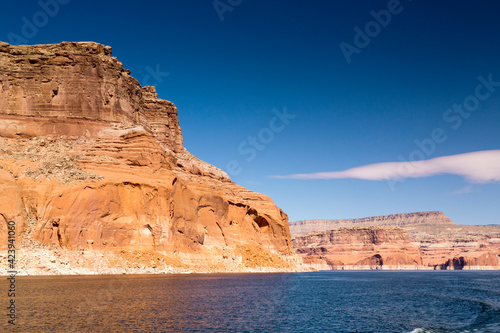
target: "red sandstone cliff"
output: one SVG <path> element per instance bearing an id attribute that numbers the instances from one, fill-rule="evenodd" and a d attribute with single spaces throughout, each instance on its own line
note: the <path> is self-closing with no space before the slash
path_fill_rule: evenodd
<path id="1" fill-rule="evenodd" d="M 177 110 L 172 103 L 158 98 L 154 87 L 142 87 L 111 53 L 111 48 L 95 43 L 63 43 L 55 45 L 16 46 L 0 42 L 0 189 L 0 246 L 5 248 L 7 236 L 7 221 L 16 220 L 19 252 L 19 269 L 27 273 L 167 272 L 176 270 L 197 271 L 296 270 L 286 214 L 273 204 L 269 197 L 249 191 L 231 182 L 224 172 L 194 157 L 183 148 Z"/>
<path id="2" fill-rule="evenodd" d="M 353 228 L 343 228 L 299 236 L 293 239 L 294 247 L 299 255 L 303 256 L 304 262 L 318 269 L 415 269 L 422 265 L 422 261 L 420 248 L 410 243 L 406 233 L 403 229 L 391 227 L 355 227 Z"/>
<path id="3" fill-rule="evenodd" d="M 318 269 L 500 269 L 500 225 L 480 226 L 456 225 L 441 212 L 424 212 L 420 213 L 399 214 L 351 220 L 316 220 L 291 223 L 290 227 L 296 252 L 303 257 L 304 262 Z"/>

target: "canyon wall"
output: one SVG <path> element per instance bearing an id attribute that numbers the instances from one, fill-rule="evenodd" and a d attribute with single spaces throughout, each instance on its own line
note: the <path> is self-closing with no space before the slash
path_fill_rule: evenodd
<path id="1" fill-rule="evenodd" d="M 321 232 L 306 234 L 293 239 L 293 244 L 298 254 L 304 257 L 304 263 L 308 264 L 317 269 L 379 269 L 383 267 L 389 269 L 415 268 L 422 265 L 421 253 L 419 247 L 410 243 L 406 233 L 403 229 L 391 227 L 356 227 L 352 228 L 342 228 Z"/>
<path id="2" fill-rule="evenodd" d="M 421 225 L 455 225 L 452 221 L 441 212 L 435 211 L 431 211 L 429 212 L 420 212 L 400 214 L 395 214 L 383 216 L 368 217 L 356 219 L 328 220 L 306 220 L 294 222 L 290 224 L 290 230 L 293 237 L 311 232 L 320 231 L 324 231 L 342 227 L 383 226 L 400 226 L 398 227 Z"/>
<path id="3" fill-rule="evenodd" d="M 171 102 L 159 99 L 154 87 L 142 87 L 111 53 L 111 48 L 95 43 L 63 43 L 55 45 L 15 46 L 0 42 L 0 214 L 0 249 L 7 248 L 7 222 L 15 220 L 20 274 L 68 274 L 248 271 L 293 271 L 299 269 L 297 258 L 293 253 L 287 215 L 267 196 L 249 191 L 233 183 L 223 171 L 196 158 L 183 148 L 177 110 Z M 6 251 L 2 251 L 0 261 L 6 260 Z"/>
<path id="4" fill-rule="evenodd" d="M 304 262 L 317 269 L 466 269 L 500 269 L 500 225 L 478 226 L 456 225 L 441 212 L 422 212 L 418 213 L 400 214 L 350 220 L 316 220 L 291 223 L 290 228 L 294 236 L 292 240 L 296 251 L 303 258 Z"/>

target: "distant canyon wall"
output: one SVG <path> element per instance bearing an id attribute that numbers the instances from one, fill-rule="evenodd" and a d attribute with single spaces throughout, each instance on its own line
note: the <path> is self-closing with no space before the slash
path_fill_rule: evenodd
<path id="1" fill-rule="evenodd" d="M 381 226 L 386 226 L 401 227 L 415 225 L 422 225 L 426 224 L 433 225 L 455 225 L 452 221 L 441 212 L 435 211 L 428 212 L 420 212 L 400 214 L 394 214 L 383 216 L 368 217 L 355 219 L 329 220 L 306 220 L 294 222 L 290 224 L 290 230 L 293 237 L 316 231 L 324 231 L 342 227 L 358 227 Z"/>
<path id="2" fill-rule="evenodd" d="M 419 213 L 400 214 L 351 220 L 316 220 L 291 223 L 294 248 L 306 263 L 317 269 L 329 270 L 346 269 L 468 269 L 500 269 L 500 225 L 480 226 L 456 225 L 441 212 L 423 212 Z M 320 228 L 320 231 L 303 232 Z"/>

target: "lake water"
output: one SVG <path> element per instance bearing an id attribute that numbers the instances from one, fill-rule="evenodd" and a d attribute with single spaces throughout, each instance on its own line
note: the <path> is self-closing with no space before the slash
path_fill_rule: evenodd
<path id="1" fill-rule="evenodd" d="M 3 277 L 0 286 L 3 313 L 0 331 L 27 332 L 416 332 L 500 332 L 500 271 L 456 271 L 394 272 L 385 271 L 353 272 L 329 272 L 285 274 L 166 275 L 141 276 L 76 276 L 54 277 L 17 277 L 16 312 L 18 316 L 16 330 L 7 324 L 7 281 Z"/>

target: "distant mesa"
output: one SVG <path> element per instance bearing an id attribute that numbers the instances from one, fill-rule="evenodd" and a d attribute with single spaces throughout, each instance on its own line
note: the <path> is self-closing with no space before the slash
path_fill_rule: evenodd
<path id="1" fill-rule="evenodd" d="M 419 269 L 451 270 L 472 269 L 500 269 L 500 225 L 477 226 L 469 225 L 456 225 L 441 212 L 419 212 L 345 220 L 307 220 L 290 223 L 290 227 L 294 249 L 302 258 L 305 263 L 317 269 L 331 270 L 372 269 Z"/>
<path id="2" fill-rule="evenodd" d="M 332 220 L 304 220 L 290 223 L 290 230 L 293 237 L 315 231 L 323 231 L 341 227 L 372 226 L 401 226 L 431 225 L 455 225 L 451 220 L 440 211 L 430 211 L 428 212 L 419 212 L 399 214 L 394 214 L 383 216 L 368 217 L 356 219 Z"/>

